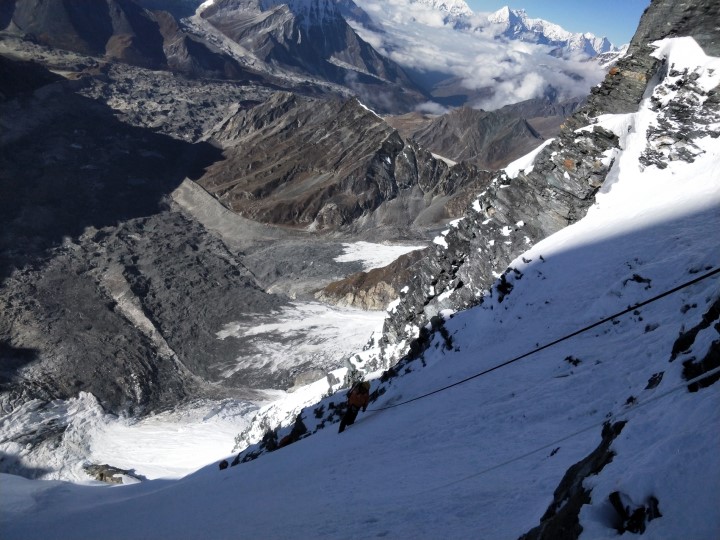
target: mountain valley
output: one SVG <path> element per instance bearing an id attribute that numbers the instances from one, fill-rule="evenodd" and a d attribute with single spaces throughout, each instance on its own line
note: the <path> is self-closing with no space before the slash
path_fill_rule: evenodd
<path id="1" fill-rule="evenodd" d="M 720 529 L 720 514 L 709 503 L 697 502 L 701 517 L 692 522 L 690 501 L 710 501 L 720 485 L 717 460 L 719 7 L 705 0 L 652 0 L 631 42 L 621 51 L 605 38 L 571 32 L 510 7 L 477 15 L 461 0 L 110 0 L 83 7 L 60 0 L 15 0 L 0 7 L 0 524 L 10 537 L 90 538 L 100 533 L 92 513 L 103 513 L 106 537 L 433 537 L 605 538 L 630 529 L 612 516 L 609 493 L 643 510 L 642 527 L 662 537 L 710 538 Z M 361 378 L 372 381 L 369 411 L 344 435 L 335 435 L 348 387 Z M 391 503 L 455 484 L 426 513 Z M 367 447 L 352 465 L 367 480 L 350 495 L 345 486 L 349 453 Z M 592 331 L 558 346 L 553 340 L 587 325 Z M 675 457 L 682 450 L 687 478 L 697 485 L 684 487 Z M 342 522 L 346 496 L 357 512 Z M 658 497 L 662 516 L 654 516 L 650 497 Z M 99 482 L 133 484 L 114 491 Z"/>

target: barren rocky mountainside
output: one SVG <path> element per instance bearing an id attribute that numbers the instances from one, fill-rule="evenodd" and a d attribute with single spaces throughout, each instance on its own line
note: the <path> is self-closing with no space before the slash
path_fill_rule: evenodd
<path id="1" fill-rule="evenodd" d="M 262 222 L 308 227 L 314 230 L 335 230 L 345 227 L 360 233 L 373 229 L 376 238 L 389 235 L 379 229 L 410 232 L 414 224 L 432 225 L 453 217 L 484 184 L 490 174 L 471 166 L 450 167 L 411 141 L 406 142 L 387 123 L 356 100 L 335 100 L 304 98 L 283 92 L 272 97 L 262 105 L 240 112 L 220 125 L 210 136 L 224 146 L 226 159 L 213 165 L 198 182 L 230 209 L 246 217 Z"/>
<path id="2" fill-rule="evenodd" d="M 410 109 L 428 99 L 399 65 L 378 53 L 355 33 L 342 16 L 344 9 L 359 9 L 351 1 L 305 0 L 293 2 L 218 0 L 201 11 L 199 17 L 211 25 L 238 46 L 251 53 L 254 58 L 270 66 L 280 66 L 292 73 L 313 76 L 348 88 L 371 106 L 383 112 L 400 109 Z"/>
<path id="3" fill-rule="evenodd" d="M 505 106 L 492 112 L 463 107 L 439 116 L 430 116 L 413 113 L 387 118 L 388 122 L 395 127 L 405 136 L 413 139 L 423 147 L 455 162 L 465 161 L 490 170 L 499 169 L 534 149 L 546 139 L 551 138 L 558 132 L 561 124 L 582 105 L 583 99 L 578 98 L 562 102 L 549 98 L 541 99 L 537 98 Z"/>
<path id="4" fill-rule="evenodd" d="M 0 24 L 0 28 L 47 46 L 106 58 L 153 69 L 166 69 L 199 77 L 228 78 L 238 80 L 258 79 L 259 75 L 243 66 L 236 60 L 205 41 L 184 31 L 173 16 L 166 12 L 145 10 L 135 2 L 122 0 L 84 4 L 55 0 L 38 2 L 34 0 L 19 0 L 6 3 Z"/>
<path id="5" fill-rule="evenodd" d="M 411 109 L 426 98 L 399 66 L 379 54 L 357 36 L 336 10 L 329 17 L 317 11 L 293 12 L 286 5 L 266 6 L 259 3 L 225 0 L 209 7 L 202 15 L 181 19 L 176 17 L 192 15 L 191 9 L 200 5 L 193 2 L 170 6 L 163 2 L 137 2 L 129 0 L 80 4 L 58 0 L 17 0 L 4 3 L 0 17 L 0 29 L 43 45 L 154 69 L 168 70 L 194 77 L 227 79 L 240 81 L 259 80 L 289 89 L 300 85 L 342 95 L 362 94 L 367 102 L 380 110 Z M 300 31 L 308 35 L 302 40 Z M 171 8 L 166 11 L 152 8 Z M 326 8 L 336 5 L 328 2 Z"/>

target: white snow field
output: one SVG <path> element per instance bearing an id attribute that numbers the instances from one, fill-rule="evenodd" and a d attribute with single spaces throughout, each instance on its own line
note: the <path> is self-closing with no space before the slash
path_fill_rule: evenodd
<path id="1" fill-rule="evenodd" d="M 662 516 L 648 523 L 644 538 L 714 540 L 720 537 L 720 383 L 690 393 L 682 376 L 684 360 L 704 358 L 719 331 L 711 325 L 699 331 L 690 350 L 671 362 L 671 351 L 679 334 L 697 325 L 720 296 L 719 273 L 559 344 L 447 390 L 393 408 L 380 410 L 464 379 L 559 338 L 720 267 L 720 139 L 708 136 L 693 141 L 700 151 L 693 162 L 669 161 L 667 168 L 639 168 L 638 155 L 646 148 L 645 130 L 656 118 L 645 100 L 638 114 L 600 119 L 622 135 L 622 150 L 616 158 L 611 175 L 586 218 L 541 242 L 511 264 L 523 274 L 500 304 L 494 296 L 478 307 L 455 315 L 445 325 L 453 339 L 453 351 L 432 344 L 423 358 L 409 365 L 412 371 L 387 383 L 387 391 L 340 436 L 335 425 L 258 459 L 220 471 L 216 462 L 181 479 L 163 479 L 116 487 L 30 480 L 10 475 L 0 475 L 0 535 L 4 539 L 170 539 L 451 538 L 514 539 L 537 526 L 566 470 L 599 446 L 603 422 L 628 421 L 611 447 L 616 456 L 596 475 L 584 480 L 592 499 L 580 512 L 583 539 L 617 538 L 608 494 L 620 490 L 638 504 L 656 496 Z M 720 84 L 720 60 L 705 57 L 691 39 L 663 41 L 658 52 L 677 65 L 701 66 L 699 84 L 708 89 Z M 648 380 L 662 372 L 658 386 L 649 389 Z"/>
<path id="2" fill-rule="evenodd" d="M 198 401 L 174 410 L 161 413 L 139 420 L 120 417 L 106 413 L 91 394 L 81 393 L 79 397 L 46 405 L 36 401 L 26 403 L 21 410 L 0 418 L 0 453 L 27 468 L 43 472 L 38 476 L 46 480 L 63 480 L 81 483 L 94 483 L 82 467 L 86 464 L 109 464 L 148 479 L 163 478 L 180 478 L 196 470 L 214 459 L 221 459 L 233 447 L 236 434 L 248 426 L 252 417 L 262 404 L 229 399 L 222 401 Z M 53 424 L 65 427 L 62 439 L 35 447 L 13 442 L 20 434 L 28 432 L 28 426 L 48 426 Z M 283 392 L 268 393 L 268 400 L 286 394 Z M 0 488 L 0 503 L 4 502 L 4 488 Z"/>
<path id="3" fill-rule="evenodd" d="M 368 271 L 377 268 L 383 267 L 391 263 L 404 254 L 417 250 L 425 248 L 427 246 L 419 245 L 382 244 L 359 241 L 360 242 L 348 243 L 343 244 L 344 253 L 334 259 L 337 262 L 346 262 L 361 261 L 363 264 L 363 271 Z"/>

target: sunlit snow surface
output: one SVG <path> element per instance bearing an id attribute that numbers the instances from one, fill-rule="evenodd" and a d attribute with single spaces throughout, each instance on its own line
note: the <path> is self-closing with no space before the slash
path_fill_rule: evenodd
<path id="1" fill-rule="evenodd" d="M 222 375 L 227 378 L 245 367 L 262 368 L 270 372 L 280 369 L 288 369 L 306 362 L 311 362 L 315 368 L 332 369 L 343 364 L 343 360 L 365 344 L 373 332 L 381 328 L 385 313 L 377 311 L 364 311 L 359 309 L 335 307 L 315 302 L 294 302 L 277 313 L 258 315 L 243 322 L 228 323 L 217 335 L 218 339 L 243 338 L 249 349 L 242 357 L 223 366 Z"/>
<path id="2" fill-rule="evenodd" d="M 629 421 L 613 445 L 616 456 L 599 474 L 584 481 L 593 498 L 581 511 L 582 539 L 616 538 L 607 494 L 620 489 L 640 505 L 650 494 L 658 498 L 662 517 L 649 523 L 644 538 L 712 540 L 719 537 L 720 447 L 720 394 L 718 384 L 691 394 L 682 386 L 682 356 L 671 363 L 668 353 L 681 331 L 699 323 L 720 290 L 716 276 L 514 364 L 441 393 L 392 409 L 377 411 L 381 407 L 409 399 L 480 372 L 691 279 L 720 264 L 720 139 L 708 137 L 694 142 L 704 151 L 692 164 L 674 160 L 663 171 L 654 166 L 641 170 L 636 159 L 645 146 L 644 132 L 655 114 L 644 108 L 636 116 L 601 118 L 603 126 L 624 126 L 623 147 L 605 187 L 585 219 L 538 244 L 511 264 L 523 274 L 502 302 L 490 300 L 447 321 L 446 327 L 453 340 L 453 351 L 431 345 L 422 363 L 412 364 L 413 371 L 390 382 L 386 393 L 341 436 L 332 425 L 308 438 L 252 461 L 221 472 L 215 463 L 179 481 L 158 480 L 116 488 L 33 481 L 2 475 L 0 530 L 4 539 L 51 538 L 215 538 L 517 538 L 538 524 L 566 470 L 597 447 L 604 420 Z M 671 62 L 692 59 L 695 66 L 705 58 L 682 40 L 663 47 Z M 712 326 L 698 334 L 692 354 L 703 355 L 718 334 Z M 659 371 L 665 374 L 656 389 L 646 389 L 648 380 Z M 720 65 L 714 64 L 713 85 L 720 83 Z"/>
<path id="3" fill-rule="evenodd" d="M 246 427 L 259 404 L 232 400 L 216 401 L 200 401 L 138 421 L 105 413 L 91 394 L 81 393 L 79 397 L 64 401 L 58 400 L 47 406 L 40 407 L 40 402 L 29 402 L 11 416 L 2 418 L 0 436 L 4 441 L 13 440 L 15 435 L 27 431 L 26 425 L 43 426 L 53 422 L 67 427 L 61 440 L 55 444 L 44 445 L 28 457 L 27 453 L 30 449 L 21 444 L 4 442 L 0 447 L 0 451 L 12 456 L 22 456 L 24 464 L 31 469 L 47 469 L 42 478 L 70 480 L 87 484 L 92 481 L 83 469 L 84 464 L 110 464 L 117 468 L 133 471 L 136 476 L 148 478 L 179 478 L 205 465 L 209 460 L 220 459 L 232 449 L 236 434 Z"/>
<path id="4" fill-rule="evenodd" d="M 363 270 L 365 271 L 386 266 L 404 254 L 427 247 L 420 245 L 397 245 L 372 243 L 361 241 L 359 242 L 343 244 L 344 250 L 343 254 L 335 258 L 335 262 L 346 262 L 361 261 L 363 264 Z"/>

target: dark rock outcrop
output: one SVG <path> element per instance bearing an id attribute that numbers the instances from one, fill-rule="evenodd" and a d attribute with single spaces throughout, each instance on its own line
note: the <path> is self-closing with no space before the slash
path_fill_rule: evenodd
<path id="1" fill-rule="evenodd" d="M 123 476 L 124 476 L 138 480 L 144 479 L 137 476 L 134 470 L 126 470 L 111 466 L 107 464 L 103 464 L 101 465 L 88 465 L 84 467 L 87 474 L 93 478 L 99 481 L 111 484 L 123 484 Z"/>
<path id="2" fill-rule="evenodd" d="M 589 476 L 598 474 L 612 460 L 614 453 L 610 448 L 612 442 L 621 432 L 626 422 L 618 422 L 614 424 L 604 424 L 602 432 L 602 440 L 598 447 L 585 458 L 569 468 L 554 493 L 553 501 L 541 519 L 541 524 L 519 538 L 522 540 L 574 540 L 578 538 L 583 530 L 578 520 L 581 507 L 590 502 L 590 491 L 583 487 L 583 481 Z"/>
<path id="3" fill-rule="evenodd" d="M 710 371 L 720 368 L 720 340 L 716 339 L 712 341 L 707 351 L 699 360 L 693 350 L 696 340 L 701 333 L 706 332 L 713 334 L 720 334 L 720 298 L 717 298 L 704 315 L 699 323 L 683 332 L 674 342 L 670 359 L 671 362 L 682 356 L 686 357 L 683 361 L 683 378 L 688 381 L 695 379 Z M 689 390 L 694 392 L 712 385 L 720 379 L 720 373 L 716 373 L 689 385 Z"/>
<path id="4" fill-rule="evenodd" d="M 619 534 L 626 532 L 637 534 L 643 534 L 646 529 L 646 523 L 662 516 L 659 507 L 659 500 L 651 495 L 645 505 L 635 505 L 626 494 L 616 491 L 610 494 L 608 498 L 610 502 L 617 514 L 617 521 L 615 527 Z"/>

